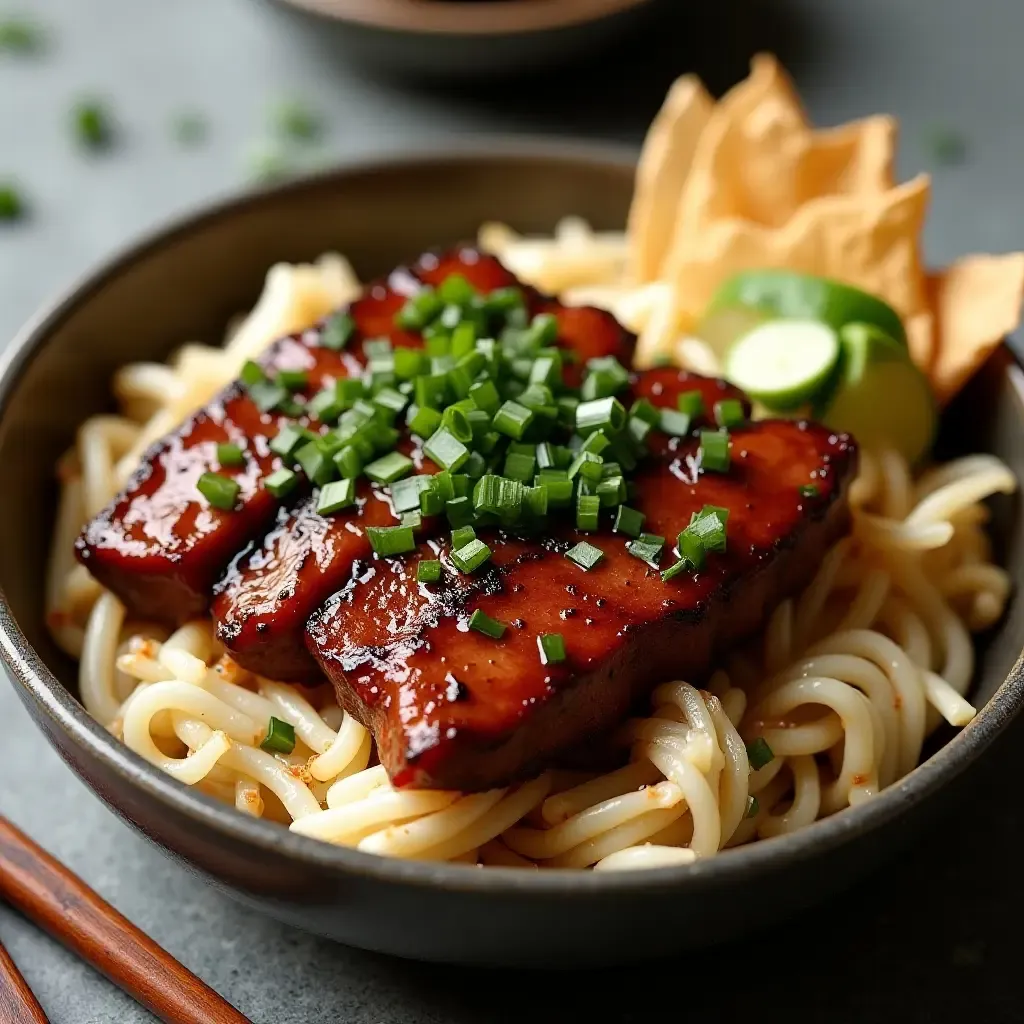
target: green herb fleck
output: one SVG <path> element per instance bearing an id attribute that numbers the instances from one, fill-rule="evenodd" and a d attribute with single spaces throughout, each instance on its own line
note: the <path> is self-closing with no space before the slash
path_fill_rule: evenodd
<path id="1" fill-rule="evenodd" d="M 82 100 L 77 103 L 72 111 L 73 125 L 78 143 L 85 149 L 96 151 L 109 148 L 113 144 L 115 134 L 113 119 L 108 109 L 99 100 Z"/>
<path id="2" fill-rule="evenodd" d="M 188 110 L 179 112 L 172 117 L 171 126 L 172 135 L 181 146 L 192 148 L 200 145 L 206 141 L 208 134 L 208 121 L 202 113 Z"/>

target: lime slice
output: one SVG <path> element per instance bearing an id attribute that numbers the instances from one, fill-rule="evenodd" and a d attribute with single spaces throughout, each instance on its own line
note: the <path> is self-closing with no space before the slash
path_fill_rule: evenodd
<path id="1" fill-rule="evenodd" d="M 758 310 L 770 315 L 789 318 L 821 320 L 839 331 L 846 323 L 858 322 L 874 325 L 891 338 L 906 345 L 906 334 L 900 317 L 887 303 L 872 295 L 850 286 L 826 278 L 784 270 L 763 269 L 741 272 L 726 280 L 715 293 L 705 314 L 708 318 L 720 310 L 741 307 Z"/>
<path id="2" fill-rule="evenodd" d="M 760 310 L 741 306 L 724 306 L 705 314 L 694 332 L 697 337 L 708 345 L 719 359 L 722 359 L 734 342 L 771 318 L 771 315 Z"/>
<path id="3" fill-rule="evenodd" d="M 770 409 L 780 411 L 795 409 L 813 400 L 830 382 L 840 357 L 840 343 L 835 331 L 826 324 L 813 320 L 789 319 L 771 321 L 756 328 L 739 339 L 728 352 L 725 363 L 725 375 L 728 380 Z"/>
<path id="4" fill-rule="evenodd" d="M 895 342 L 872 324 L 850 323 L 840 331 L 843 354 L 840 381 L 822 417 L 824 423 L 833 429 L 851 433 L 860 444 L 867 448 L 889 447 L 898 451 L 914 464 L 931 448 L 937 423 L 936 407 L 928 381 L 912 362 L 905 347 Z"/>

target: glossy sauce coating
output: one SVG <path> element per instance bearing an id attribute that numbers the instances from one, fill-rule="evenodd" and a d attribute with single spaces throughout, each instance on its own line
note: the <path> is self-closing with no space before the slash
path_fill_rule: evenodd
<path id="1" fill-rule="evenodd" d="M 219 585 L 212 607 L 218 636 L 239 664 L 267 677 L 290 681 L 316 680 L 321 672 L 305 646 L 304 623 L 332 593 L 347 582 L 354 562 L 371 554 L 364 527 L 397 524 L 384 490 L 363 485 L 360 495 L 366 499 L 357 511 L 322 517 L 315 512 L 315 497 L 301 500 L 279 514 L 277 523 L 255 546 L 233 561 Z M 362 331 L 373 336 L 389 335 L 394 345 L 421 346 L 421 336 L 395 329 L 394 316 L 407 297 L 423 284 L 441 284 L 452 272 L 464 275 L 481 295 L 518 282 L 496 259 L 467 248 L 445 256 L 425 255 L 411 268 L 392 272 L 387 285 L 377 284 L 351 310 Z M 569 368 L 577 374 L 590 358 L 613 355 L 627 365 L 632 356 L 633 338 L 606 312 L 588 307 L 566 307 L 530 289 L 524 289 L 530 314 L 552 313 L 559 321 L 559 344 L 577 353 L 577 362 Z M 439 468 L 423 456 L 419 446 L 405 439 L 399 449 L 412 456 L 420 473 L 436 473 Z M 420 534 L 431 535 L 436 525 L 426 521 Z M 447 532 L 446 519 L 436 524 Z"/>
<path id="2" fill-rule="evenodd" d="M 585 538 L 605 551 L 604 561 L 586 573 L 562 554 L 580 538 L 574 529 L 543 543 L 481 532 L 494 553 L 488 567 L 470 578 L 460 574 L 441 545 L 445 573 L 441 585 L 417 584 L 414 560 L 373 559 L 358 567 L 349 586 L 331 599 L 308 626 L 310 648 L 335 685 L 344 706 L 372 727 L 381 759 L 396 785 L 477 790 L 500 784 L 543 765 L 555 752 L 598 733 L 623 717 L 634 700 L 665 679 L 702 677 L 716 652 L 756 631 L 770 607 L 807 583 L 828 546 L 846 527 L 845 489 L 855 473 L 856 455 L 852 441 L 817 426 L 770 420 L 732 431 L 732 467 L 728 474 L 698 473 L 694 438 L 666 440 L 666 452 L 636 473 L 634 506 L 647 512 L 646 531 L 667 537 L 663 568 L 671 564 L 674 538 L 706 503 L 730 509 L 727 553 L 709 555 L 706 570 L 662 582 L 659 574 L 625 550 L 625 538 L 606 531 Z M 538 634 L 562 633 L 569 658 L 561 665 L 543 666 L 538 651 Z M 509 627 L 500 641 L 468 629 L 468 618 L 477 607 Z M 800 485 L 816 483 L 820 494 L 811 500 L 800 495 Z M 418 557 L 435 558 L 436 544 L 422 547 Z"/>
<path id="3" fill-rule="evenodd" d="M 212 610 L 218 637 L 241 665 L 268 678 L 287 681 L 318 682 L 321 672 L 302 641 L 306 620 L 326 598 L 349 579 L 354 561 L 372 555 L 366 528 L 395 525 L 398 520 L 386 489 L 361 478 L 357 487 L 357 507 L 324 517 L 316 512 L 319 489 L 295 505 L 279 508 L 276 524 L 260 541 L 244 549 L 232 562 L 222 580 L 215 586 Z M 440 469 L 423 454 L 420 445 L 404 438 L 397 448 L 413 460 L 415 474 L 434 474 Z M 425 521 L 424 529 L 429 532 L 433 524 Z"/>
<path id="4" fill-rule="evenodd" d="M 76 544 L 76 556 L 102 584 L 119 596 L 134 616 L 178 625 L 203 613 L 210 603 L 211 589 L 233 558 L 273 526 L 280 502 L 262 488 L 261 479 L 283 466 L 268 444 L 290 418 L 260 411 L 236 382 L 149 451 L 123 493 L 85 527 Z M 454 272 L 462 273 L 482 292 L 517 282 L 497 260 L 466 246 L 442 254 L 426 253 L 410 268 L 400 268 L 372 286 L 349 307 L 357 329 L 347 348 L 340 353 L 320 345 L 323 324 L 274 343 L 260 361 L 267 370 L 305 369 L 310 385 L 301 393 L 307 398 L 340 378 L 361 374 L 365 363 L 360 342 L 369 338 L 389 336 L 395 345 L 420 346 L 422 337 L 395 328 L 394 317 L 409 296 L 424 283 L 438 284 Z M 565 312 L 568 336 L 586 336 L 594 354 L 615 354 L 627 364 L 632 354 L 632 339 L 606 312 L 585 309 Z M 234 478 L 241 488 L 235 509 L 227 511 L 215 508 L 195 489 L 199 477 L 208 470 Z M 245 450 L 245 466 L 235 469 L 219 467 L 215 456 L 218 443 L 233 442 Z M 552 301 L 532 290 L 524 289 L 533 312 L 553 308 Z M 298 577 L 293 588 L 276 572 L 268 584 L 277 593 L 302 590 Z M 302 649 L 301 627 L 292 632 L 292 651 L 310 667 Z M 242 597 L 245 610 L 267 604 L 268 594 Z M 323 524 L 315 523 L 305 533 L 312 546 L 323 533 Z M 320 424 L 306 417 L 297 421 L 317 430 Z M 306 495 L 298 492 L 292 500 L 298 511 Z M 321 597 L 305 602 L 310 613 Z M 243 637 L 234 623 L 228 633 Z"/>

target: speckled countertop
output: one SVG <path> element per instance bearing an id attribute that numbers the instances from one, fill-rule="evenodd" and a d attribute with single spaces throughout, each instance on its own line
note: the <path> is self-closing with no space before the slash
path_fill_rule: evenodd
<path id="1" fill-rule="evenodd" d="M 318 106 L 330 124 L 322 156 L 380 152 L 453 134 L 512 131 L 570 134 L 637 142 L 671 76 L 695 65 L 719 89 L 740 75 L 752 48 L 775 48 L 790 63 L 812 115 L 824 124 L 883 109 L 899 115 L 903 125 L 902 172 L 927 165 L 929 126 L 953 126 L 967 139 L 966 160 L 938 170 L 926 243 L 933 263 L 969 250 L 1024 247 L 1024 133 L 1019 116 L 1024 87 L 1024 4 L 1017 0 L 720 0 L 716 5 L 680 0 L 676 26 L 659 34 L 657 47 L 632 51 L 631 63 L 522 87 L 441 93 L 370 80 L 281 10 L 252 0 L 2 0 L 0 13 L 30 9 L 53 28 L 53 45 L 43 59 L 27 62 L 0 57 L 0 179 L 13 173 L 30 191 L 34 214 L 26 225 L 0 231 L 0 339 L 8 339 L 39 302 L 123 240 L 196 202 L 244 184 L 251 156 L 265 129 L 268 104 L 293 93 Z M 216 893 L 119 822 L 80 784 L 35 731 L 10 688 L 0 685 L 0 810 L 63 860 L 124 913 L 258 1023 L 411 1024 L 517 1021 L 650 1021 L 659 1010 L 677 1020 L 818 1022 L 1007 1022 L 1024 1020 L 1018 982 L 1019 934 L 1024 888 L 1017 880 L 1023 834 L 1016 750 L 1024 739 L 1022 722 L 974 781 L 973 796 L 910 853 L 835 902 L 770 934 L 670 964 L 558 977 L 421 966 L 340 948 L 272 923 Z M 0 934 L 55 1024 L 149 1020 L 130 1000 L 1 905 Z M 67 122 L 69 106 L 82 93 L 109 98 L 123 127 L 114 152 L 88 160 L 75 153 Z M 176 112 L 193 106 L 208 112 L 209 142 L 191 152 L 176 147 L 166 125 Z"/>

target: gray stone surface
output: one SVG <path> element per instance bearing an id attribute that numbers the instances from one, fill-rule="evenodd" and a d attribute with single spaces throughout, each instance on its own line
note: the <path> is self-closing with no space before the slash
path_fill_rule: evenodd
<path id="1" fill-rule="evenodd" d="M 0 59 L 0 177 L 15 175 L 31 194 L 35 214 L 25 226 L 0 230 L 0 339 L 7 339 L 40 301 L 131 234 L 245 181 L 247 154 L 265 131 L 267 104 L 294 92 L 320 105 L 331 124 L 325 156 L 380 151 L 449 134 L 502 130 L 581 134 L 636 141 L 672 74 L 697 65 L 718 88 L 737 76 L 751 47 L 776 46 L 792 66 L 812 114 L 824 123 L 885 109 L 903 118 L 902 172 L 911 173 L 928 162 L 924 137 L 931 123 L 956 127 L 970 149 L 963 165 L 938 170 L 926 244 L 936 263 L 973 248 L 1007 249 L 1024 245 L 1020 101 L 1024 86 L 1024 5 L 1017 0 L 765 0 L 763 7 L 738 0 L 713 6 L 680 0 L 676 26 L 628 62 L 521 87 L 442 94 L 367 79 L 281 11 L 253 0 L 4 0 L 0 12 L 31 8 L 53 28 L 53 47 L 42 61 Z M 1016 879 L 1021 829 L 1014 749 L 1024 736 L 1018 728 L 975 783 L 975 798 L 906 857 L 830 906 L 743 945 L 640 969 L 556 978 L 424 967 L 339 948 L 269 922 L 212 891 L 121 824 L 71 775 L 34 730 L 8 686 L 0 686 L 0 810 L 44 844 L 166 948 L 258 1022 L 385 1024 L 494 1021 L 649 1020 L 659 1008 L 679 1019 L 820 1021 L 1013 1021 L 1024 1017 L 1017 1000 L 1015 944 L 1001 938 L 1000 921 L 1018 921 L 1024 906 Z M 149 1020 L 131 1001 L 7 909 L 0 906 L 0 934 L 56 1024 Z M 107 96 L 118 112 L 123 135 L 114 153 L 85 160 L 73 147 L 67 122 L 69 105 L 80 94 Z M 171 141 L 167 120 L 183 106 L 204 109 L 212 121 L 208 146 L 184 153 Z"/>

